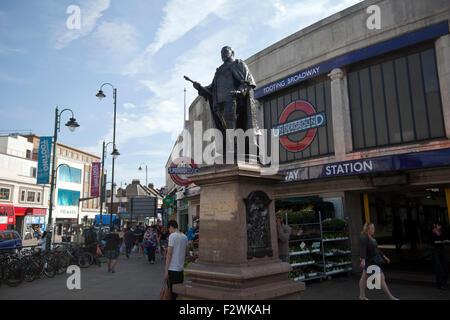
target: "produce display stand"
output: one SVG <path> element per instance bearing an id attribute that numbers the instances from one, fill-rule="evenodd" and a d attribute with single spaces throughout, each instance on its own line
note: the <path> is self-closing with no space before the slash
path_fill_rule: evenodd
<path id="1" fill-rule="evenodd" d="M 300 212 L 285 212 L 286 223 L 292 228 L 291 235 L 289 242 L 290 252 L 290 263 L 293 269 L 288 276 L 295 281 L 307 281 L 315 279 L 326 279 L 333 275 L 347 273 L 352 270 L 351 253 L 349 241 L 348 224 L 343 219 L 330 219 L 322 220 L 322 216 L 320 211 L 315 212 L 311 209 L 302 211 L 313 211 L 314 217 L 310 214 L 307 221 L 299 221 L 295 214 Z"/>
<path id="2" fill-rule="evenodd" d="M 333 275 L 350 272 L 352 269 L 350 243 L 348 225 L 345 220 L 339 219 L 328 219 L 321 221 L 322 235 L 323 236 L 322 243 L 322 250 L 317 255 L 321 257 L 324 263 L 318 263 L 317 266 L 323 268 L 323 274 L 327 277 Z"/>

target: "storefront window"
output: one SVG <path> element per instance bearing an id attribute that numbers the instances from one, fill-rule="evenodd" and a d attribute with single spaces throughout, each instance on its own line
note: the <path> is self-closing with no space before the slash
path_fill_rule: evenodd
<path id="1" fill-rule="evenodd" d="M 81 170 L 79 169 L 74 168 L 65 166 L 61 166 L 59 169 L 59 177 L 60 181 L 76 183 L 81 183 Z"/>
<path id="2" fill-rule="evenodd" d="M 434 48 L 429 46 L 408 50 L 407 54 L 403 52 L 392 53 L 385 57 L 374 59 L 352 67 L 348 73 L 348 84 L 352 129 L 353 145 L 355 150 L 426 140 L 443 137 L 445 135 Z"/>
<path id="3" fill-rule="evenodd" d="M 81 192 L 77 191 L 62 189 L 58 189 L 58 205 L 65 206 L 78 206 L 78 201 L 80 197 L 80 193 Z"/>

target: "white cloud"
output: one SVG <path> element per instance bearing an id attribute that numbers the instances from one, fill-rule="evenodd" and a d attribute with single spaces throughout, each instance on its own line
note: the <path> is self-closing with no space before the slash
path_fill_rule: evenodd
<path id="1" fill-rule="evenodd" d="M 97 28 L 93 36 L 94 41 L 102 46 L 109 55 L 118 57 L 121 59 L 129 57 L 133 54 L 135 54 L 138 49 L 137 38 L 137 32 L 134 27 L 127 23 L 119 21 L 113 22 L 102 22 Z"/>
<path id="2" fill-rule="evenodd" d="M 163 9 L 164 15 L 160 24 L 156 32 L 155 40 L 151 44 L 146 47 L 145 51 L 129 63 L 124 73 L 128 75 L 135 75 L 144 69 L 145 62 L 149 60 L 153 55 L 166 45 L 176 41 L 184 36 L 188 32 L 200 24 L 210 15 L 217 12 L 221 17 L 226 12 L 225 8 L 226 0 L 217 0 L 213 1 L 207 0 L 169 0 Z"/>
<path id="3" fill-rule="evenodd" d="M 272 28 L 277 29 L 285 28 L 287 26 L 293 25 L 298 30 L 307 26 L 317 21 L 335 13 L 345 8 L 362 1 L 363 0 L 347 0 L 343 1 L 319 0 L 305 0 L 301 1 L 287 0 L 274 0 L 272 4 L 275 14 L 265 21 L 264 23 Z"/>
<path id="4" fill-rule="evenodd" d="M 64 25 L 65 31 L 61 34 L 60 34 L 54 46 L 58 50 L 62 49 L 69 45 L 73 41 L 80 38 L 84 37 L 90 34 L 94 29 L 97 23 L 97 20 L 102 17 L 102 12 L 108 9 L 110 5 L 110 0 L 80 0 L 81 16 L 81 29 L 76 29 L 70 30 L 66 28 L 65 23 Z M 67 18 L 70 16 L 68 14 Z"/>
<path id="5" fill-rule="evenodd" d="M 136 107 L 134 104 L 130 103 L 124 103 L 123 105 L 125 109 L 135 109 Z"/>
<path id="6" fill-rule="evenodd" d="M 17 53 L 25 53 L 26 51 L 24 49 L 14 48 L 7 46 L 1 43 L 0 44 L 0 54 L 4 54 Z"/>

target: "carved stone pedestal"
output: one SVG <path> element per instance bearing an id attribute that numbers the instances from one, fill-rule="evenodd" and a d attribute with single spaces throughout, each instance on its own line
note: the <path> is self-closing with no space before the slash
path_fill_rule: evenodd
<path id="1" fill-rule="evenodd" d="M 262 299 L 300 299 L 300 294 L 305 288 L 304 283 L 291 281 L 287 276 L 292 267 L 278 258 L 277 234 L 273 196 L 273 184 L 285 178 L 281 175 L 273 176 L 262 176 L 258 165 L 239 164 L 201 168 L 198 174 L 191 176 L 191 180 L 201 187 L 200 198 L 200 233 L 199 258 L 196 263 L 189 266 L 186 270 L 191 281 L 175 285 L 173 289 L 180 299 L 216 299 L 221 300 Z"/>

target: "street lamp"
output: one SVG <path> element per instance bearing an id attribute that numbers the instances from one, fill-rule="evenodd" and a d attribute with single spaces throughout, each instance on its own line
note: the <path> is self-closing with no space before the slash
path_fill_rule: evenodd
<path id="1" fill-rule="evenodd" d="M 113 89 L 114 109 L 114 118 L 113 135 L 113 139 L 112 143 L 113 143 L 112 162 L 112 179 L 111 206 L 112 209 L 113 205 L 114 183 L 114 166 L 115 160 L 120 154 L 117 150 L 115 142 L 116 128 L 116 110 L 117 94 L 117 90 L 112 84 L 108 83 L 105 83 L 101 85 L 101 86 L 98 93 L 96 95 L 100 100 L 106 97 L 106 95 L 102 92 L 103 86 L 107 85 L 111 87 Z M 112 212 L 111 210 L 110 223 L 110 229 L 112 226 Z"/>
<path id="2" fill-rule="evenodd" d="M 148 175 L 147 172 L 148 174 L 147 169 L 147 164 L 145 164 L 146 172 L 146 187 L 148 187 L 148 183 L 147 179 Z M 141 164 L 138 169 L 140 172 L 142 169 L 142 164 Z"/>
<path id="3" fill-rule="evenodd" d="M 72 116 L 69 120 L 65 125 L 69 128 L 72 133 L 79 125 L 74 117 L 73 111 L 69 108 L 63 109 L 60 113 L 58 107 L 55 107 L 55 120 L 53 142 L 53 148 L 52 167 L 51 165 L 52 171 L 51 178 L 50 195 L 49 214 L 48 219 L 46 239 L 46 250 L 50 250 L 51 246 L 52 230 L 51 232 L 52 224 L 53 202 L 53 196 L 55 184 L 55 177 L 57 170 L 55 167 L 56 159 L 56 152 L 57 136 L 60 129 L 61 116 L 63 112 L 67 111 L 71 112 Z"/>
<path id="4" fill-rule="evenodd" d="M 106 154 L 108 145 L 112 144 L 114 142 L 105 143 L 105 141 L 103 141 L 102 156 L 102 162 L 101 183 L 100 204 L 100 223 L 99 240 L 100 242 L 101 236 L 101 228 L 103 224 L 102 221 L 103 204 L 105 195 L 105 191 L 104 191 L 106 184 L 104 173 L 104 161 L 106 157 Z M 111 154 L 113 158 L 113 159 L 119 155 L 121 154 L 115 148 Z"/>

